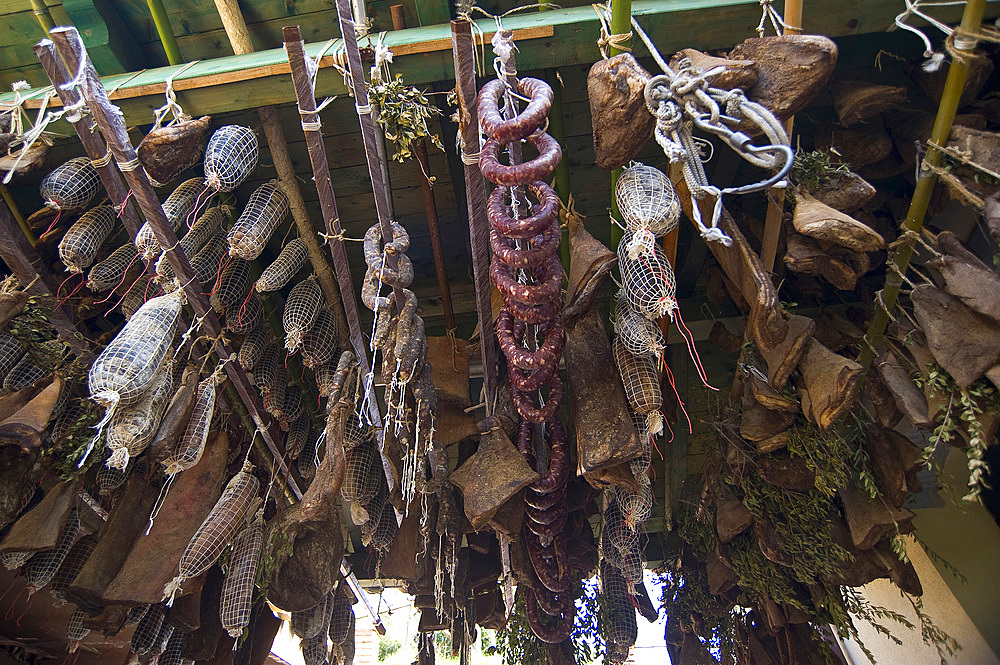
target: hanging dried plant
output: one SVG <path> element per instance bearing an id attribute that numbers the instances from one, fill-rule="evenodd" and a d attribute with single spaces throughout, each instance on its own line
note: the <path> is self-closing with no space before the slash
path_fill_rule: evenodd
<path id="1" fill-rule="evenodd" d="M 415 87 L 404 82 L 401 76 L 397 74 L 392 80 L 375 80 L 368 83 L 368 92 L 370 100 L 379 110 L 377 121 L 383 128 L 386 138 L 394 144 L 396 149 L 392 159 L 401 162 L 412 156 L 412 145 L 421 140 L 427 140 L 443 151 L 443 146 L 439 136 L 431 131 L 427 124 L 429 119 L 440 114 L 440 110 L 432 104 L 424 93 Z"/>

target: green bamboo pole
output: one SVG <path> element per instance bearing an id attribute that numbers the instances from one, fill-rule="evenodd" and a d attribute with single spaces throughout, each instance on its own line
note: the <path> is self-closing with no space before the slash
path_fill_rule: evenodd
<path id="1" fill-rule="evenodd" d="M 56 26 L 55 25 L 48 8 L 44 0 L 30 0 L 32 10 L 38 22 L 46 34 L 47 35 L 49 30 Z"/>
<path id="2" fill-rule="evenodd" d="M 33 248 L 37 245 L 37 240 L 34 235 L 24 216 L 16 205 L 7 187 L 0 184 L 0 196 L 10 210 L 12 215 L 28 241 Z"/>
<path id="3" fill-rule="evenodd" d="M 163 47 L 165 54 L 170 65 L 177 65 L 183 63 L 179 48 L 162 1 L 163 0 L 147 0 L 147 4 L 149 8 L 153 22 Z"/>
<path id="4" fill-rule="evenodd" d="M 895 307 L 902 284 L 902 276 L 907 270 L 914 251 L 914 241 L 905 238 L 893 256 L 893 267 L 887 270 L 885 285 L 880 295 L 884 306 L 876 309 L 866 335 L 867 344 L 863 345 L 858 360 L 866 373 L 870 367 L 889 321 L 891 311 Z M 924 160 L 929 167 L 938 167 L 944 154 L 934 146 L 944 146 L 948 141 L 968 72 L 968 64 L 960 58 L 952 58 L 946 81 Z M 933 189 L 937 181 L 937 177 L 930 168 L 920 171 L 908 211 L 903 224 L 904 231 L 920 233 Z M 952 45 L 957 51 L 970 52 L 977 46 L 975 40 L 962 36 L 978 33 L 983 19 L 986 0 L 967 0 L 957 38 Z"/>
<path id="5" fill-rule="evenodd" d="M 631 14 L 632 4 L 631 0 L 613 0 L 611 4 L 611 18 L 610 25 L 612 35 L 631 35 Z M 621 221 L 621 217 L 614 194 L 617 182 L 622 172 L 620 167 L 611 172 L 611 215 L 614 220 Z M 611 247 L 615 251 L 622 235 L 621 228 L 612 220 L 610 231 Z M 620 42 L 624 49 L 609 45 L 609 54 L 613 56 L 629 49 L 631 42 L 631 38 Z"/>

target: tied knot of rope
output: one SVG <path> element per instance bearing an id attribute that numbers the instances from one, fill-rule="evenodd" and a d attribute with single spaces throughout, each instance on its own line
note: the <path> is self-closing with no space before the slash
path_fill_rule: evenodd
<path id="1" fill-rule="evenodd" d="M 139 167 L 141 163 L 138 157 L 132 159 L 125 162 L 117 162 L 117 165 L 120 171 L 124 172 L 128 172 L 135 171 Z"/>
<path id="2" fill-rule="evenodd" d="M 166 125 L 169 126 L 181 122 L 189 121 L 192 118 L 184 112 L 182 108 L 177 102 L 177 98 L 173 86 L 173 82 L 175 78 L 201 61 L 196 60 L 183 65 L 169 75 L 165 82 L 165 105 L 157 109 L 154 113 L 154 125 L 151 131 L 161 128 L 163 121 L 169 112 L 173 119 Z"/>
<path id="3" fill-rule="evenodd" d="M 108 149 L 104 156 L 96 160 L 91 160 L 91 165 L 98 169 L 99 169 L 109 165 L 112 159 L 112 153 L 110 149 Z"/>
<path id="4" fill-rule="evenodd" d="M 602 56 L 605 60 L 609 58 L 609 47 L 613 48 L 621 52 L 631 52 L 631 48 L 630 43 L 633 36 L 633 30 L 626 33 L 612 33 L 608 16 L 609 9 L 606 5 L 594 4 L 592 6 L 599 19 L 600 25 L 600 34 L 597 40 L 597 45 Z"/>

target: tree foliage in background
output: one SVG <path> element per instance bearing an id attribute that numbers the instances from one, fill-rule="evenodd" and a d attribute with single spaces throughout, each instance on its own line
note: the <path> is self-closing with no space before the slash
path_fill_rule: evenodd
<path id="1" fill-rule="evenodd" d="M 383 637 L 379 639 L 378 658 L 379 662 L 383 662 L 399 651 L 401 645 L 399 641 L 387 637 Z"/>

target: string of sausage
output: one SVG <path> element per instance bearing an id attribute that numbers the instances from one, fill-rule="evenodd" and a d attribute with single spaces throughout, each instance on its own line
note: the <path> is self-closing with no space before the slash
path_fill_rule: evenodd
<path id="1" fill-rule="evenodd" d="M 553 90 L 542 80 L 526 78 L 517 81 L 516 92 L 530 102 L 515 118 L 505 119 L 500 108 L 508 84 L 498 78 L 484 85 L 478 99 L 478 115 L 486 141 L 481 150 L 479 165 L 485 178 L 498 185 L 489 196 L 487 211 L 491 227 L 490 240 L 493 257 L 489 275 L 505 301 L 497 322 L 497 338 L 506 359 L 513 401 L 522 419 L 517 447 L 534 469 L 535 463 L 532 447 L 534 424 L 543 424 L 550 449 L 548 471 L 526 491 L 524 541 L 536 579 L 526 593 L 528 623 L 537 637 L 548 643 L 559 643 L 569 637 L 575 616 L 570 558 L 564 532 L 567 516 L 565 496 L 569 470 L 566 436 L 557 417 L 563 394 L 562 382 L 557 371 L 564 344 L 564 330 L 560 317 L 561 286 L 565 275 L 557 253 L 561 235 L 558 220 L 559 198 L 546 182 L 563 156 L 558 142 L 543 131 L 553 100 Z M 533 144 L 539 156 L 521 164 L 503 165 L 498 158 L 505 145 L 523 140 Z M 513 197 L 527 192 L 536 202 L 524 216 L 512 213 L 518 206 Z M 548 390 L 543 401 L 540 391 Z"/>

